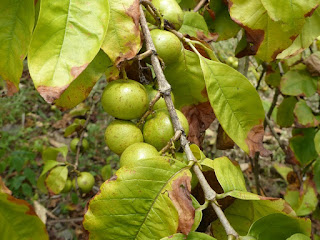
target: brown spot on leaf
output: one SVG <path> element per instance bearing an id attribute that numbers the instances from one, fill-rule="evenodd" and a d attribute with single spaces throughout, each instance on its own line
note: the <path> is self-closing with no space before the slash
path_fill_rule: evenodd
<path id="1" fill-rule="evenodd" d="M 107 179 L 108 182 L 117 180 L 118 176 L 117 178 L 117 175 L 113 175 L 108 181 Z"/>
<path id="2" fill-rule="evenodd" d="M 204 35 L 206 34 L 202 31 L 197 31 L 196 34 L 198 39 L 203 40 L 207 42 L 209 42 L 216 41 L 218 38 L 218 34 L 216 33 L 209 33 L 208 37 L 207 35 Z"/>
<path id="3" fill-rule="evenodd" d="M 183 234 L 188 235 L 191 230 L 192 226 L 194 222 L 195 212 L 190 195 L 191 193 L 191 177 L 186 175 L 180 177 L 173 181 L 172 185 L 172 189 L 169 193 L 169 197 L 174 205 L 176 209 L 178 212 L 179 218 L 179 222 L 178 231 L 182 232 Z"/>
<path id="4" fill-rule="evenodd" d="M 59 87 L 58 86 L 54 87 L 46 86 L 39 86 L 37 89 L 37 90 L 47 103 L 52 103 L 61 96 L 62 93 L 68 88 L 69 84 L 68 85 Z"/>
<path id="5" fill-rule="evenodd" d="M 274 61 L 276 59 L 277 55 L 281 53 L 283 50 L 279 49 L 277 49 L 272 55 L 271 57 Z"/>
<path id="6" fill-rule="evenodd" d="M 139 21 L 140 17 L 140 11 L 139 0 L 134 0 L 133 4 L 126 10 L 126 14 L 130 17 L 131 17 L 133 21 L 135 26 L 134 29 L 135 34 L 138 36 L 140 35 Z"/>
<path id="7" fill-rule="evenodd" d="M 38 1 L 39 0 L 34 0 L 34 5 L 36 5 Z"/>
<path id="8" fill-rule="evenodd" d="M 286 150 L 286 153 L 285 162 L 292 165 L 300 165 L 299 161 L 296 158 L 294 154 L 294 153 L 290 147 L 289 146 Z"/>
<path id="9" fill-rule="evenodd" d="M 182 112 L 186 117 L 188 121 L 189 125 L 189 131 L 188 140 L 193 143 L 198 144 L 196 145 L 201 146 L 201 144 L 204 138 L 204 135 L 205 131 L 215 119 L 216 118 L 212 108 L 208 100 L 207 102 L 196 104 L 197 105 L 186 106 L 181 109 Z"/>
<path id="10" fill-rule="evenodd" d="M 18 88 L 14 85 L 15 84 L 9 81 L 6 81 L 7 89 L 7 94 L 8 96 L 12 96 L 16 93 L 18 92 Z"/>
<path id="11" fill-rule="evenodd" d="M 75 67 L 73 67 L 71 69 L 71 76 L 72 74 L 73 79 L 77 78 L 87 67 L 89 64 L 90 63 L 87 63 L 81 66 Z"/>
<path id="12" fill-rule="evenodd" d="M 245 141 L 249 148 L 249 156 L 253 158 L 254 157 L 256 152 L 260 152 L 260 155 L 264 157 L 270 156 L 271 152 L 265 149 L 263 145 L 263 142 L 264 130 L 262 122 L 261 124 L 254 126 L 249 132 Z"/>
<path id="13" fill-rule="evenodd" d="M 25 214 L 37 216 L 33 208 L 29 203 L 24 200 L 15 198 L 13 196 L 9 195 L 8 194 L 7 200 L 17 205 L 20 205 L 28 207 L 28 209 L 25 213 Z"/>
<path id="14" fill-rule="evenodd" d="M 0 193 L 5 193 L 11 195 L 12 194 L 11 190 L 7 188 L 0 175 Z"/>
<path id="15" fill-rule="evenodd" d="M 310 11 L 303 16 L 305 17 L 311 17 L 316 9 L 320 6 L 319 5 L 318 3 L 313 9 L 310 10 L 312 11 Z"/>
<path id="16" fill-rule="evenodd" d="M 234 141 L 229 137 L 223 129 L 219 123 L 217 138 L 217 143 L 216 145 L 217 149 L 223 150 L 232 149 L 234 145 Z"/>
<path id="17" fill-rule="evenodd" d="M 203 48 L 203 47 L 197 44 L 195 44 L 195 46 L 199 53 L 204 57 L 208 59 L 210 59 L 209 55 L 207 53 Z M 190 36 L 186 34 L 184 36 L 192 40 L 195 40 L 200 42 L 210 49 L 212 49 L 210 45 L 210 44 L 203 40 L 199 39 L 195 37 Z M 184 48 L 190 51 L 193 51 L 191 47 L 186 43 L 183 43 Z"/>

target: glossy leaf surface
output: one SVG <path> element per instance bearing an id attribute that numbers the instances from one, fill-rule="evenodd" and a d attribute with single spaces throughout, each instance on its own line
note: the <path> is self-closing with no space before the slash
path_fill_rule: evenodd
<path id="1" fill-rule="evenodd" d="M 85 0 L 58 0 L 54 1 L 46 0 L 42 0 L 40 4 L 40 13 L 37 25 L 34 32 L 30 46 L 28 59 L 29 69 L 31 75 L 35 86 L 43 98 L 50 103 L 59 98 L 63 92 L 67 89 L 74 79 L 78 77 L 89 64 L 97 54 L 104 39 L 108 24 L 109 18 L 109 6 L 108 1 L 100 0 L 94 0 L 89 2 Z"/>
<path id="2" fill-rule="evenodd" d="M 139 9 L 139 0 L 121 0 L 119 1 L 109 1 L 110 7 L 110 19 L 108 29 L 104 40 L 102 46 L 102 48 L 116 65 L 124 60 L 133 58 L 139 51 L 141 47 L 141 41 L 139 25 L 139 18 L 140 14 Z"/>
<path id="3" fill-rule="evenodd" d="M 243 150 L 253 157 L 256 151 L 261 151 L 262 155 L 267 154 L 262 145 L 263 131 L 262 123 L 264 119 L 264 110 L 259 95 L 249 81 L 240 73 L 229 66 L 221 63 L 212 61 L 201 57 L 200 60 L 201 66 L 206 84 L 209 99 L 215 114 L 224 130 L 233 141 Z"/>
<path id="4" fill-rule="evenodd" d="M 137 161 L 136 165 L 132 168 L 122 167 L 116 172 L 116 176 L 107 181 L 101 186 L 100 191 L 89 203 L 89 207 L 84 219 L 84 226 L 89 232 L 90 239 L 159 239 L 176 233 L 178 226 L 178 214 L 170 198 L 170 191 L 174 182 L 178 179 L 184 178 L 189 181 L 191 180 L 191 174 L 184 163 L 178 162 L 172 165 L 164 158 L 159 157 L 152 159 L 146 159 L 143 161 Z"/>
<path id="5" fill-rule="evenodd" d="M 0 19 L 0 76 L 6 81 L 9 95 L 13 94 L 19 90 L 19 85 L 20 79 L 23 69 L 23 60 L 25 59 L 31 38 L 35 19 L 34 0 L 2 0 L 0 3 L 0 10 L 1 14 Z"/>
<path id="6" fill-rule="evenodd" d="M 45 240 L 49 239 L 49 237 L 44 224 L 36 214 L 33 209 L 31 205 L 27 202 L 23 200 L 15 198 L 9 195 L 4 193 L 0 193 L 0 239 L 21 240 L 30 240 L 28 239 L 37 240 Z"/>

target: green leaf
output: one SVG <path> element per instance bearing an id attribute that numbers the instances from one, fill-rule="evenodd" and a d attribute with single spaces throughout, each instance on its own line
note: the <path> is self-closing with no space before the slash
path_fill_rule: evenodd
<path id="1" fill-rule="evenodd" d="M 184 234 L 178 233 L 175 234 L 171 236 L 160 239 L 162 240 L 214 240 L 216 239 L 204 233 L 198 232 L 192 232 L 186 236 Z"/>
<path id="2" fill-rule="evenodd" d="M 201 206 L 199 202 L 198 202 L 196 198 L 191 195 L 190 196 L 192 200 L 192 204 L 195 209 L 195 213 L 194 222 L 191 229 L 191 232 L 195 231 L 199 226 L 202 220 L 202 218 L 203 214 L 201 209 L 199 209 Z"/>
<path id="3" fill-rule="evenodd" d="M 310 15 L 319 4 L 319 0 L 311 0 L 307 1 L 297 0 L 289 0 L 291 1 L 283 0 L 261 0 L 262 3 L 271 19 L 278 22 L 278 20 L 285 29 L 291 29 L 297 27 L 297 25 L 300 25 L 300 22 L 304 23 L 305 18 Z"/>
<path id="4" fill-rule="evenodd" d="M 260 196 L 250 192 L 245 191 L 247 190 L 241 191 L 237 190 L 233 190 L 228 192 L 220 194 L 217 195 L 217 198 L 220 199 L 224 198 L 228 196 L 239 199 L 246 200 L 260 200 L 261 198 Z"/>
<path id="5" fill-rule="evenodd" d="M 197 54 L 185 49 L 183 49 L 182 53 L 179 58 L 177 62 L 174 63 L 167 66 L 164 71 L 166 78 L 171 85 L 175 98 L 175 105 L 177 109 L 181 109 L 183 106 L 195 104 L 208 101 L 208 99 L 204 93 L 206 89 L 203 74 L 200 68 L 200 63 Z M 188 79 L 188 81 L 185 80 Z"/>
<path id="6" fill-rule="evenodd" d="M 221 157 L 213 160 L 209 159 L 208 158 L 201 162 L 201 165 L 204 166 L 208 167 L 214 170 L 215 172 L 216 177 L 224 191 L 224 192 L 228 192 L 233 190 L 237 190 L 246 192 L 247 190 L 246 191 L 245 181 L 241 170 L 239 165 L 235 163 L 234 163 L 229 159 L 226 157 Z"/>
<path id="7" fill-rule="evenodd" d="M 252 236 L 257 240 L 271 240 L 269 239 L 285 240 L 292 235 L 296 233 L 301 233 L 310 236 L 311 232 L 311 221 L 308 219 L 301 219 L 294 217 L 289 216 L 279 213 L 276 213 L 263 217 L 255 222 L 254 222 L 249 231 L 248 236 Z"/>
<path id="8" fill-rule="evenodd" d="M 270 63 L 270 65 L 267 65 L 267 69 L 265 78 L 265 82 L 269 85 L 273 87 L 278 87 L 280 84 L 281 76 L 279 67 L 277 63 L 273 62 L 274 63 Z"/>
<path id="9" fill-rule="evenodd" d="M 314 140 L 315 148 L 318 154 L 320 155 L 320 130 L 318 130 L 314 138 Z"/>
<path id="10" fill-rule="evenodd" d="M 81 119 L 75 119 L 75 121 L 65 129 L 64 137 L 68 137 L 69 136 L 75 132 L 81 129 L 84 125 L 86 121 L 87 120 Z"/>
<path id="11" fill-rule="evenodd" d="M 121 0 L 119 1 L 109 1 L 110 7 L 110 19 L 108 29 L 104 40 L 102 46 L 102 48 L 105 52 L 116 65 L 125 60 L 133 58 L 139 51 L 142 45 L 141 41 L 139 25 L 139 0 Z"/>
<path id="12" fill-rule="evenodd" d="M 206 158 L 206 156 L 204 154 L 196 144 L 192 144 L 191 143 L 190 148 L 194 156 L 197 160 L 202 160 Z"/>
<path id="13" fill-rule="evenodd" d="M 307 97 L 309 97 L 316 93 L 317 89 L 318 79 L 314 77 L 310 76 L 310 74 L 305 70 L 293 70 L 286 72 L 286 73 L 282 78 L 280 84 L 280 89 L 283 94 L 287 95 L 296 96 L 303 95 L 303 94 Z"/>
<path id="14" fill-rule="evenodd" d="M 14 198 L 8 194 L 0 193 L 0 239 L 21 240 L 30 240 L 28 239 L 37 240 L 44 240 L 49 239 L 47 231 L 45 226 L 36 214 L 33 209 L 31 205 L 27 202 L 23 200 Z"/>
<path id="15" fill-rule="evenodd" d="M 320 124 L 320 118 L 319 120 L 314 116 L 311 108 L 307 105 L 306 101 L 300 99 L 298 103 L 296 105 L 294 111 L 294 113 L 297 119 L 298 123 L 302 125 L 304 127 L 314 127 Z"/>
<path id="16" fill-rule="evenodd" d="M 23 69 L 23 61 L 26 56 L 33 30 L 35 17 L 34 2 L 33 0 L 2 0 L 0 3 L 0 12 L 2 13 L 0 19 L 0 69 L 0 76 L 6 81 L 8 90 L 8 95 L 12 95 L 19 90 L 19 85 L 20 79 Z"/>
<path id="17" fill-rule="evenodd" d="M 173 204 L 171 198 L 171 189 L 178 181 L 184 179 L 190 182 L 191 178 L 191 174 L 184 164 L 178 161 L 171 165 L 166 158 L 161 157 L 157 157 L 152 159 L 146 159 L 143 161 L 137 161 L 136 165 L 132 168 L 122 167 L 117 171 L 116 176 L 102 184 L 100 191 L 89 203 L 88 210 L 85 215 L 83 224 L 86 230 L 88 230 L 92 239 L 159 239 L 176 233 L 178 226 L 178 213 Z"/>
<path id="18" fill-rule="evenodd" d="M 283 213 L 295 216 L 294 212 L 286 202 L 282 199 L 270 199 L 261 197 L 260 196 L 261 200 L 248 201 L 236 199 L 233 204 L 228 207 L 224 212 L 226 216 L 230 223 L 240 235 L 245 236 L 248 232 L 250 227 L 254 222 L 263 217 L 273 213 Z M 223 227 L 219 220 L 217 220 L 212 223 L 212 231 L 215 237 L 220 240 L 227 240 L 227 236 Z"/>
<path id="19" fill-rule="evenodd" d="M 313 169 L 313 181 L 315 182 L 316 188 L 319 194 L 320 192 L 320 158 L 318 158 L 314 164 Z"/>
<path id="20" fill-rule="evenodd" d="M 96 83 L 107 69 L 109 67 L 112 65 L 110 58 L 101 50 L 100 50 L 93 60 L 88 66 L 70 85 L 54 103 L 58 106 L 65 110 L 65 109 L 69 109 L 74 107 L 86 99 Z"/>
<path id="21" fill-rule="evenodd" d="M 234 22 L 230 17 L 229 10 L 228 12 L 228 7 L 223 4 L 222 3 L 222 7 L 221 11 L 220 11 L 215 14 L 215 18 L 212 22 L 212 20 L 208 23 L 210 30 L 218 34 L 218 38 L 217 41 L 226 40 L 230 38 L 235 37 L 240 30 L 241 29 L 239 25 Z"/>
<path id="22" fill-rule="evenodd" d="M 289 173 L 290 172 L 294 171 L 293 170 L 292 167 L 287 167 L 286 165 L 282 164 L 274 163 L 273 166 L 276 170 L 287 183 L 287 176 Z"/>
<path id="23" fill-rule="evenodd" d="M 29 68 L 34 84 L 38 91 L 45 100 L 50 103 L 59 98 L 61 95 L 89 64 L 94 58 L 98 52 L 105 36 L 109 20 L 109 1 L 99 0 L 92 1 L 80 0 L 58 0 L 54 1 L 46 0 L 41 0 L 40 7 L 40 15 L 30 45 L 28 58 Z"/>
<path id="24" fill-rule="evenodd" d="M 46 161 L 43 169 L 39 177 L 37 182 L 37 186 L 42 192 L 47 193 L 47 189 L 44 183 L 44 180 L 45 182 L 47 172 L 51 170 L 53 168 L 59 165 L 62 165 L 63 163 L 52 160 L 47 160 L 49 161 Z"/>
<path id="25" fill-rule="evenodd" d="M 48 160 L 56 160 L 59 153 L 61 153 L 65 160 L 68 152 L 68 148 L 67 146 L 63 146 L 58 148 L 53 147 L 49 147 L 43 150 L 42 154 L 42 158 L 45 163 Z"/>
<path id="26" fill-rule="evenodd" d="M 53 168 L 48 175 L 45 181 L 47 187 L 50 192 L 56 194 L 60 193 L 63 189 L 66 183 L 68 175 L 68 170 L 67 166 L 59 166 L 54 168 Z"/>
<path id="27" fill-rule="evenodd" d="M 287 191 L 284 197 L 284 198 L 291 206 L 298 216 L 305 216 L 311 214 L 316 209 L 318 202 L 316 189 L 314 187 L 314 183 L 310 181 L 305 181 L 303 184 L 303 189 L 299 190 L 290 190 L 290 188 L 287 188 Z"/>
<path id="28" fill-rule="evenodd" d="M 304 129 L 293 129 L 292 132 L 293 137 L 289 140 L 289 146 L 290 148 L 293 152 L 296 158 L 302 165 L 306 165 L 311 161 L 317 158 L 318 154 L 315 149 L 315 144 L 314 139 L 316 132 L 315 128 L 306 128 Z"/>
<path id="29" fill-rule="evenodd" d="M 209 32 L 208 27 L 203 17 L 203 16 L 196 12 L 190 11 L 191 12 L 188 11 L 184 13 L 184 16 L 183 23 L 179 31 L 180 32 L 184 34 L 188 34 L 190 36 L 195 37 L 199 39 L 209 39 Z"/>
<path id="30" fill-rule="evenodd" d="M 310 237 L 309 237 L 305 235 L 300 233 L 297 233 L 293 235 L 290 237 L 286 239 L 288 240 L 310 240 Z"/>
<path id="31" fill-rule="evenodd" d="M 294 116 L 293 112 L 296 104 L 298 102 L 296 98 L 294 97 L 286 97 L 288 98 L 284 98 L 281 104 L 279 105 L 277 113 L 277 124 L 282 127 L 291 127 L 291 126 L 294 122 Z"/>
<path id="32" fill-rule="evenodd" d="M 300 32 L 305 21 L 304 19 L 297 19 L 297 21 L 289 22 L 276 21 L 269 16 L 270 12 L 274 16 L 279 15 L 273 11 L 277 8 L 276 1 L 274 1 L 269 5 L 263 4 L 263 0 L 250 0 L 246 1 L 240 0 L 228 0 L 231 18 L 237 23 L 245 29 L 247 37 L 248 44 L 246 49 L 237 56 L 252 55 L 256 54 L 257 57 L 264 61 L 269 62 L 273 61 L 279 53 L 290 46 L 295 38 Z M 284 15 L 283 18 L 289 18 L 292 13 L 291 8 L 287 12 L 282 6 L 279 10 L 284 11 Z M 296 12 L 295 14 L 291 17 L 296 17 Z M 264 3 L 265 3 L 270 0 L 265 0 Z M 293 22 L 295 26 L 291 26 Z"/>
<path id="33" fill-rule="evenodd" d="M 262 155 L 266 155 L 267 151 L 263 147 L 262 143 L 264 132 L 262 124 L 264 117 L 264 110 L 259 96 L 255 89 L 248 80 L 240 73 L 226 64 L 216 62 L 200 57 L 201 68 L 203 72 L 209 99 L 215 114 L 221 125 L 230 138 L 243 150 L 252 157 L 258 150 Z"/>
<path id="34" fill-rule="evenodd" d="M 310 46 L 317 36 L 318 37 L 320 34 L 320 8 L 317 8 L 311 17 L 306 18 L 306 22 L 303 27 L 300 34 L 299 35 L 294 41 L 290 47 L 285 50 L 277 56 L 277 59 L 281 59 L 288 58 L 294 56 Z"/>

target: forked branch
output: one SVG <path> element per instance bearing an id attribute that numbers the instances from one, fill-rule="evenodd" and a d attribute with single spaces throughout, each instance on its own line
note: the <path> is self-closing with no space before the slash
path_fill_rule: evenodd
<path id="1" fill-rule="evenodd" d="M 147 50 L 152 50 L 151 60 L 154 71 L 157 78 L 158 83 L 160 92 L 162 93 L 168 109 L 174 128 L 175 133 L 179 131 L 182 133 L 180 139 L 181 145 L 189 161 L 193 162 L 197 161 L 192 152 L 184 130 L 179 120 L 173 103 L 171 97 L 171 86 L 167 81 L 162 70 L 159 60 L 156 54 L 156 50 L 152 40 L 145 16 L 141 5 L 140 7 L 140 22 L 146 43 Z M 224 228 L 228 236 L 232 238 L 238 238 L 238 234 L 233 228 L 230 224 L 224 213 L 219 206 L 216 201 L 216 193 L 210 186 L 204 176 L 198 165 L 194 163 L 193 169 L 195 173 L 198 178 L 204 193 L 206 199 L 211 202 L 211 204 L 218 217 Z"/>

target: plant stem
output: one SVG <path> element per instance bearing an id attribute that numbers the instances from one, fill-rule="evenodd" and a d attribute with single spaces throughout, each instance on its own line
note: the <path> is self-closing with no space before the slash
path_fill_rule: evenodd
<path id="1" fill-rule="evenodd" d="M 185 152 L 188 160 L 191 161 L 196 162 L 196 159 L 193 154 L 191 150 L 184 130 L 179 120 L 173 103 L 171 97 L 171 86 L 167 81 L 162 70 L 159 60 L 156 54 L 156 50 L 153 43 L 144 13 L 141 5 L 140 8 L 140 24 L 145 38 L 147 50 L 152 50 L 153 54 L 151 58 L 152 65 L 158 82 L 160 92 L 162 93 L 168 109 L 174 128 L 174 132 L 180 131 L 182 132 L 180 140 L 181 141 L 181 145 Z M 198 165 L 194 163 L 193 168 L 195 173 L 198 178 L 204 192 L 206 199 L 212 202 L 213 209 L 214 209 L 228 236 L 231 235 L 237 238 L 238 234 L 233 228 L 230 224 L 228 220 L 219 206 L 215 202 L 216 192 L 210 187 Z"/>
<path id="2" fill-rule="evenodd" d="M 159 153 L 161 154 L 159 155 L 161 155 L 171 148 L 172 145 L 173 147 L 174 142 L 178 140 L 181 137 L 182 131 L 178 130 L 180 131 L 175 132 L 175 134 L 170 140 L 165 147 L 161 149 Z"/>
<path id="3" fill-rule="evenodd" d="M 207 1 L 208 0 L 201 0 L 193 10 L 195 12 L 199 11 Z"/>
<path id="4" fill-rule="evenodd" d="M 157 93 L 149 104 L 149 107 L 147 111 L 141 118 L 137 124 L 137 125 L 139 128 L 142 127 L 142 126 L 145 122 L 146 118 L 153 112 L 153 108 L 156 102 L 161 98 L 161 94 L 159 90 Z"/>

